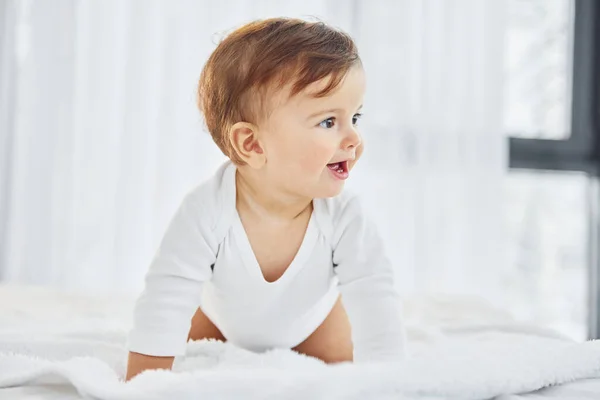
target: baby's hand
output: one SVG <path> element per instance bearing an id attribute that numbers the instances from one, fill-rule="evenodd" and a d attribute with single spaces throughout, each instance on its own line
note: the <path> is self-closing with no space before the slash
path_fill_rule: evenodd
<path id="1" fill-rule="evenodd" d="M 149 356 L 133 352 L 129 352 L 127 370 L 125 380 L 128 381 L 138 374 L 146 370 L 153 369 L 162 369 L 171 370 L 174 361 L 174 357 L 159 357 Z"/>

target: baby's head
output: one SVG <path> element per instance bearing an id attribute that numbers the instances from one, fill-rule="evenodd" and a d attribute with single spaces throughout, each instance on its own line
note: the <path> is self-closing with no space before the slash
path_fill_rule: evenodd
<path id="1" fill-rule="evenodd" d="M 209 131 L 217 145 L 241 170 L 260 178 L 261 182 L 270 185 L 287 194 L 312 198 L 336 196 L 342 189 L 344 181 L 362 151 L 361 138 L 356 128 L 365 89 L 365 78 L 355 44 L 348 35 L 323 23 L 284 18 L 276 18 L 250 23 L 229 34 L 218 46 L 205 65 L 199 83 L 199 103 Z"/>

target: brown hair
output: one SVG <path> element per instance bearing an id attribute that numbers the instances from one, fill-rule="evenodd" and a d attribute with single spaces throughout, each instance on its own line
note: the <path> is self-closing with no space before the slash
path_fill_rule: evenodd
<path id="1" fill-rule="evenodd" d="M 352 66 L 360 62 L 356 46 L 350 36 L 321 22 L 308 22 L 300 19 L 282 18 L 273 18 L 255 21 L 238 28 L 221 41 L 209 58 L 203 69 L 198 86 L 199 107 L 204 116 L 208 130 L 221 151 L 235 162 L 242 163 L 232 148 L 227 134 L 232 125 L 241 121 L 257 123 L 267 115 L 264 103 L 268 89 L 279 89 L 291 83 L 290 97 L 296 95 L 310 84 L 326 77 L 330 77 L 328 84 L 315 97 L 323 97 L 336 88 Z"/>

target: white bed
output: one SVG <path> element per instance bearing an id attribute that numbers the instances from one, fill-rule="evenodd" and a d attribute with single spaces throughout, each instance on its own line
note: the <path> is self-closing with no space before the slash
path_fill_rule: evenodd
<path id="1" fill-rule="evenodd" d="M 153 371 L 145 373 L 125 385 L 121 380 L 126 365 L 125 337 L 129 324 L 133 299 L 126 296 L 99 296 L 59 293 L 48 289 L 0 285 L 0 399 L 44 400 L 94 398 L 100 399 L 205 398 L 272 398 L 443 399 L 600 399 L 600 344 L 595 342 L 575 343 L 551 331 L 518 324 L 508 316 L 476 300 L 451 297 L 426 297 L 405 299 L 405 312 L 409 341 L 409 359 L 402 364 L 365 366 L 352 365 L 326 366 L 316 360 L 283 350 L 255 354 L 218 342 L 199 342 L 189 344 L 188 357 L 176 360 L 175 372 Z"/>

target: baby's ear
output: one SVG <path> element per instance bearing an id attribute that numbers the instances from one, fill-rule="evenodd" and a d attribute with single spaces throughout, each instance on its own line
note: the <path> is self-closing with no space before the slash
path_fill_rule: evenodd
<path id="1" fill-rule="evenodd" d="M 258 131 L 256 126 L 250 123 L 242 122 L 236 122 L 231 128 L 229 132 L 229 138 L 233 149 L 242 161 L 251 167 L 257 169 L 261 168 L 266 163 L 266 156 L 258 137 Z"/>

